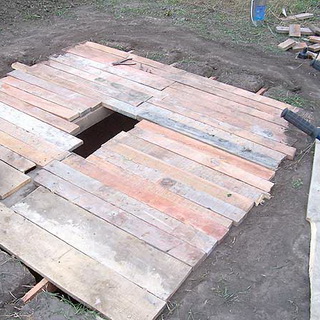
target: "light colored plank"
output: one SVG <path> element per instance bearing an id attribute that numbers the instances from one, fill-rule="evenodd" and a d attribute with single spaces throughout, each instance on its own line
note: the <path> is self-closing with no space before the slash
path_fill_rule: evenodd
<path id="1" fill-rule="evenodd" d="M 115 137 L 116 141 L 155 159 L 156 161 L 160 161 L 169 165 L 174 169 L 171 170 L 181 170 L 199 178 L 214 186 L 218 185 L 228 190 L 233 193 L 237 193 L 249 198 L 258 203 L 265 197 L 269 196 L 260 190 L 239 180 L 238 180 L 213 169 L 203 165 L 198 162 L 189 159 L 169 150 L 127 133 L 120 133 Z"/>
<path id="2" fill-rule="evenodd" d="M 289 37 L 301 37 L 301 26 L 298 24 L 291 24 L 289 27 Z"/>
<path id="3" fill-rule="evenodd" d="M 269 192 L 273 184 L 265 179 L 269 179 L 274 175 L 273 171 L 247 161 L 228 153 L 202 143 L 196 140 L 170 130 L 151 123 L 147 121 L 143 121 L 138 124 L 135 129 L 131 130 L 130 133 L 145 140 L 158 145 L 162 147 L 217 170 L 259 188 L 264 191 Z"/>
<path id="4" fill-rule="evenodd" d="M 129 174 L 108 164 L 90 155 L 90 163 L 79 157 L 73 155 L 64 160 L 64 163 L 99 181 L 108 186 L 116 189 L 136 199 L 181 221 L 194 227 L 199 230 L 208 234 L 220 241 L 227 233 L 232 223 L 232 221 L 213 212 L 175 195 L 158 189 L 155 185 L 149 183 L 145 180 Z"/>
<path id="5" fill-rule="evenodd" d="M 313 52 L 319 52 L 320 50 L 320 43 L 315 43 L 317 44 L 314 44 L 308 47 L 309 50 Z"/>
<path id="6" fill-rule="evenodd" d="M 44 291 L 47 292 L 53 292 L 57 291 L 57 290 L 56 286 L 55 286 L 46 279 L 44 278 L 39 282 L 24 295 L 21 299 L 24 303 L 27 303 L 34 299 L 39 293 Z"/>
<path id="7" fill-rule="evenodd" d="M 111 188 L 73 168 L 63 163 L 54 160 L 51 164 L 45 167 L 46 170 L 82 189 L 110 203 L 116 207 L 127 212 L 148 223 L 198 248 L 207 253 L 210 253 L 212 249 L 217 243 L 216 239 L 196 230 L 190 226 L 186 225 L 179 221 L 167 215 L 162 212 L 151 207 L 115 189 Z"/>
<path id="8" fill-rule="evenodd" d="M 74 149 L 81 145 L 83 141 L 69 134 L 47 124 L 41 121 L 26 114 L 8 106 L 0 102 L 0 117 L 5 120 L 14 124 L 15 125 L 35 134 L 41 136 L 45 140 L 55 145 L 63 150 L 69 151 Z"/>
<path id="9" fill-rule="evenodd" d="M 165 306 L 165 302 L 157 298 L 153 295 L 129 281 L 114 271 L 75 249 L 6 207 L 0 203 L 0 246 L 17 257 L 28 266 L 46 278 L 69 295 L 88 306 L 115 320 L 131 319 L 134 320 L 153 320 Z M 28 239 L 28 241 L 21 241 L 21 239 Z"/>
<path id="10" fill-rule="evenodd" d="M 30 104 L 23 101 L 15 97 L 2 92 L 0 92 L 0 101 L 5 104 L 14 108 L 31 116 L 51 125 L 57 128 L 66 132 L 74 135 L 79 132 L 79 126 L 68 121 L 42 109 Z"/>
<path id="11" fill-rule="evenodd" d="M 191 180 L 189 185 L 180 182 L 182 174 L 178 175 L 176 170 L 176 175 L 171 173 L 163 174 L 161 171 L 161 164 L 154 163 L 154 168 L 135 161 L 137 155 L 136 152 L 125 152 L 129 151 L 118 148 L 116 150 L 110 144 L 106 144 L 105 148 L 97 150 L 94 155 L 102 159 L 120 167 L 134 174 L 139 175 L 161 187 L 168 190 L 204 207 L 212 210 L 232 220 L 237 224 L 241 222 L 245 216 L 248 210 L 250 210 L 254 203 L 251 201 L 249 205 L 245 205 L 248 203 L 247 199 L 240 200 L 235 204 L 228 200 L 228 194 L 230 199 L 232 196 L 228 190 L 216 190 L 210 194 L 210 190 L 201 190 L 201 188 L 197 188 L 201 183 L 197 184 L 197 179 Z M 224 200 L 217 197 L 217 193 Z M 116 151 L 122 151 L 122 155 Z M 237 195 L 233 198 L 237 200 Z"/>
<path id="12" fill-rule="evenodd" d="M 238 158 L 241 158 L 245 160 L 273 170 L 277 168 L 286 155 L 257 144 L 253 142 L 222 131 L 193 119 L 175 113 L 164 109 L 158 108 L 146 103 L 139 113 L 138 116 L 138 120 L 144 119 L 189 137 L 211 146 L 219 149 L 223 152 L 231 154 Z"/>
<path id="13" fill-rule="evenodd" d="M 10 166 L 4 162 L 0 160 L 0 199 L 4 199 L 6 198 L 18 190 L 31 181 L 31 178 Z"/>
<path id="14" fill-rule="evenodd" d="M 13 97 L 17 97 L 24 102 L 35 106 L 45 111 L 49 112 L 69 121 L 73 120 L 79 117 L 79 113 L 54 103 L 46 100 L 40 97 L 35 96 L 33 93 L 29 93 L 20 89 L 16 88 L 3 81 L 11 80 L 5 78 L 1 80 L 0 86 L 0 90 L 8 95 Z"/>
<path id="15" fill-rule="evenodd" d="M 199 110 L 194 112 L 193 108 L 186 104 L 176 103 L 173 101 L 167 102 L 151 99 L 152 104 L 198 121 L 209 125 L 213 127 L 235 135 L 287 155 L 289 159 L 293 159 L 296 149 L 285 144 L 295 142 L 287 136 L 285 132 L 278 132 L 269 128 L 267 129 L 256 120 L 252 121 L 246 120 L 238 114 L 230 115 L 217 112 Z"/>
<path id="16" fill-rule="evenodd" d="M 20 80 L 21 80 L 34 85 L 38 87 L 54 93 L 59 96 L 66 102 L 66 106 L 82 115 L 86 113 L 90 110 L 94 110 L 101 105 L 101 101 L 90 98 L 83 95 L 70 90 L 62 86 L 60 86 L 54 83 L 40 78 L 19 70 L 14 70 L 8 74 L 8 75 Z M 22 64 L 15 64 L 15 66 L 24 69 Z M 65 104 L 62 100 L 61 103 Z"/>
<path id="17" fill-rule="evenodd" d="M 278 49 L 279 47 L 280 49 L 285 51 L 290 49 L 296 45 L 296 41 L 295 41 L 292 39 L 288 39 L 283 42 L 282 42 L 278 45 Z"/>
<path id="18" fill-rule="evenodd" d="M 12 209 L 80 251 L 118 273 L 130 281 L 145 289 L 161 299 L 166 300 L 175 292 L 191 271 L 190 267 L 176 259 L 154 248 L 142 241 L 119 229 L 62 198 L 41 187 L 39 187 L 21 202 L 14 205 Z M 64 214 L 68 212 L 67 216 Z"/>
<path id="19" fill-rule="evenodd" d="M 287 34 L 289 33 L 289 27 L 287 26 L 277 26 L 276 28 L 276 32 L 278 33 Z M 300 29 L 301 33 L 301 35 L 312 35 L 315 33 L 309 28 L 305 27 L 301 27 Z"/>
<path id="20" fill-rule="evenodd" d="M 0 160 L 15 168 L 21 172 L 24 173 L 34 168 L 36 165 L 35 163 L 27 159 L 15 152 L 1 145 L 0 146 Z"/>
<path id="21" fill-rule="evenodd" d="M 297 44 L 293 46 L 292 49 L 293 52 L 299 52 L 306 48 L 307 48 L 307 43 L 305 42 L 298 42 L 300 43 L 295 43 Z"/>
<path id="22" fill-rule="evenodd" d="M 310 13 L 303 13 L 299 14 L 293 15 L 287 17 L 281 18 L 281 20 L 286 21 L 287 21 L 304 20 L 309 19 L 314 17 L 314 14 Z"/>
<path id="23" fill-rule="evenodd" d="M 5 147 L 32 161 L 38 165 L 43 166 L 51 162 L 54 158 L 60 160 L 64 158 L 68 155 L 68 152 L 62 152 L 54 150 L 55 145 L 50 147 L 52 148 L 36 149 L 40 146 L 37 144 L 29 144 L 23 141 L 28 138 L 25 134 L 23 139 L 23 140 L 18 139 L 0 130 L 0 145 Z"/>
<path id="24" fill-rule="evenodd" d="M 310 40 L 309 41 L 313 43 L 320 43 L 320 36 L 311 36 L 307 38 Z"/>
<path id="25" fill-rule="evenodd" d="M 116 207 L 92 194 L 86 192 L 82 189 L 42 169 L 35 178 L 36 183 L 45 187 L 56 194 L 62 197 L 88 211 L 107 222 L 129 233 L 139 239 L 193 267 L 194 267 L 205 258 L 205 253 L 200 250 L 148 223 L 123 210 Z"/>
<path id="26" fill-rule="evenodd" d="M 307 213 L 307 220 L 310 222 L 311 228 L 310 261 L 309 262 L 310 286 L 311 295 L 310 312 L 310 319 L 315 320 L 319 319 L 320 315 L 320 285 L 319 287 L 320 279 L 320 212 L 319 208 L 320 194 L 320 169 L 319 165 L 320 157 L 320 142 L 316 140 L 315 152 L 314 157 L 312 175 L 310 188 L 309 195 Z"/>
<path id="27" fill-rule="evenodd" d="M 310 27 L 312 31 L 315 35 L 319 35 L 320 37 L 320 27 L 314 25 L 310 25 Z"/>
<path id="28" fill-rule="evenodd" d="M 53 82 L 53 83 L 66 88 L 69 90 L 85 95 L 86 97 L 93 98 L 96 100 L 103 101 L 103 105 L 107 108 L 133 118 L 136 118 L 137 111 L 136 107 L 127 103 L 113 98 L 109 96 L 104 94 L 100 91 L 97 91 L 87 87 L 87 86 L 82 84 L 76 83 L 64 78 L 58 77 L 56 72 L 47 66 L 43 65 L 41 67 L 42 70 L 39 70 L 40 66 L 37 64 L 37 69 L 31 68 L 26 66 L 19 63 L 12 64 L 13 69 L 21 70 L 30 74 L 41 78 L 45 80 Z"/>

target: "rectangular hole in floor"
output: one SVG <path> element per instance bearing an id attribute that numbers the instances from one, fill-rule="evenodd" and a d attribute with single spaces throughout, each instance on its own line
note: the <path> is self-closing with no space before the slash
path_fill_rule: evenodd
<path id="1" fill-rule="evenodd" d="M 123 131 L 128 131 L 132 129 L 138 122 L 137 120 L 127 117 L 121 114 L 115 112 L 101 121 L 76 136 L 84 142 L 81 146 L 74 150 L 73 152 L 85 158 L 92 154 L 98 149 L 106 142 L 111 139 L 119 133 Z"/>

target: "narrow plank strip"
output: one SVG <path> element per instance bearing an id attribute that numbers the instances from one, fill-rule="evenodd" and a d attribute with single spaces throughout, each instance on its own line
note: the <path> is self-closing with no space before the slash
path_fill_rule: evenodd
<path id="1" fill-rule="evenodd" d="M 237 193 L 254 200 L 256 203 L 260 203 L 261 199 L 269 195 L 254 187 L 220 172 L 214 169 L 210 168 L 188 158 L 154 144 L 130 134 L 124 133 L 122 132 L 115 137 L 116 141 L 153 158 L 158 161 L 165 163 L 173 167 L 173 170 L 180 170 L 185 171 L 209 183 L 214 186 L 218 185 L 228 190 L 233 193 Z"/>
<path id="2" fill-rule="evenodd" d="M 278 49 L 279 47 L 280 49 L 285 51 L 290 49 L 296 45 L 296 41 L 295 41 L 292 39 L 288 39 L 282 42 L 278 45 Z"/>
<path id="3" fill-rule="evenodd" d="M 225 152 L 228 152 L 236 156 L 271 169 L 276 169 L 280 163 L 286 156 L 283 154 L 267 148 L 247 140 L 219 130 L 198 121 L 182 116 L 170 111 L 155 107 L 147 103 L 146 103 L 138 115 L 138 119 L 144 119 L 170 129 L 214 147 L 218 148 Z"/>
<path id="4" fill-rule="evenodd" d="M 128 178 L 127 173 L 123 173 L 119 170 L 114 170 L 117 168 L 112 167 L 112 173 L 109 172 L 111 167 L 98 159 L 91 156 L 90 162 L 78 157 L 72 155 L 63 161 L 72 167 L 113 188 L 117 189 L 138 200 L 175 218 L 196 228 L 201 231 L 207 233 L 220 241 L 226 234 L 231 224 L 231 220 L 225 218 L 215 213 L 189 202 L 181 197 L 177 197 L 172 194 L 166 193 L 163 191 L 155 193 L 157 189 L 155 185 L 150 186 L 145 180 L 140 179 L 136 176 Z M 185 208 L 182 204 L 187 202 Z"/>
<path id="5" fill-rule="evenodd" d="M 161 299 L 166 300 L 175 292 L 191 271 L 190 267 L 176 259 L 156 249 L 84 210 L 77 206 L 43 188 L 39 187 L 22 201 L 14 205 L 12 209 L 26 218 L 75 248 L 80 251 L 118 273 L 130 281 L 145 289 Z M 64 212 L 68 212 L 67 217 Z"/>
<path id="6" fill-rule="evenodd" d="M 30 177 L 22 173 L 4 162 L 0 160 L 0 199 L 4 199 L 6 198 L 18 190 L 31 181 Z"/>
<path id="7" fill-rule="evenodd" d="M 171 174 L 161 174 L 160 168 L 156 165 L 156 168 L 150 168 L 150 167 L 140 163 L 135 163 L 135 158 L 128 157 L 127 155 L 120 155 L 119 153 L 109 150 L 110 146 L 108 143 L 103 150 L 101 149 L 95 152 L 94 155 L 117 166 L 134 174 L 139 175 L 145 179 L 154 183 L 180 196 L 206 208 L 210 209 L 230 219 L 238 225 L 243 219 L 248 211 L 253 205 L 253 201 L 248 208 L 243 208 L 246 203 L 235 205 L 227 201 L 228 199 L 228 194 L 231 197 L 230 191 L 226 190 L 221 190 L 220 197 L 224 197 L 226 199 L 222 200 L 215 196 L 216 192 L 213 195 L 207 191 L 202 191 L 197 188 L 196 179 L 194 179 L 194 185 L 187 185 L 180 182 L 173 178 Z M 134 152 L 130 152 L 131 156 L 135 156 Z"/>
<path id="8" fill-rule="evenodd" d="M 0 92 L 0 102 L 12 107 L 31 116 L 51 125 L 57 128 L 66 132 L 74 135 L 79 132 L 79 126 L 61 118 L 53 114 L 43 110 L 35 106 L 25 102 L 15 97 L 2 92 Z"/>
<path id="9" fill-rule="evenodd" d="M 20 70 L 41 78 L 45 80 L 50 81 L 60 86 L 62 86 L 76 93 L 79 93 L 91 98 L 102 101 L 104 106 L 116 112 L 119 112 L 132 118 L 136 118 L 137 113 L 137 109 L 136 107 L 122 101 L 115 99 L 100 92 L 87 87 L 86 85 L 75 83 L 67 79 L 58 77 L 56 72 L 50 68 L 44 65 L 40 66 L 42 70 L 39 70 L 39 65 L 37 69 L 33 69 L 19 63 L 16 63 L 11 66 L 15 69 Z"/>
<path id="10" fill-rule="evenodd" d="M 44 168 L 59 177 L 92 194 L 110 203 L 116 207 L 127 212 L 148 223 L 194 246 L 207 253 L 210 253 L 212 249 L 217 243 L 216 239 L 205 234 L 167 215 L 162 212 L 151 207 L 115 189 L 111 188 L 73 168 L 65 164 L 58 161 L 54 161 Z"/>
<path id="11" fill-rule="evenodd" d="M 64 119 L 71 121 L 79 117 L 79 113 L 56 104 L 52 102 L 36 96 L 35 95 L 16 88 L 3 82 L 7 80 L 2 79 L 0 85 L 0 90 L 8 95 L 13 97 L 17 97 L 24 102 L 35 106 L 43 110 L 56 115 Z"/>
<path id="12" fill-rule="evenodd" d="M 94 110 L 101 105 L 101 101 L 90 98 L 83 95 L 70 90 L 64 87 L 51 82 L 40 78 L 19 70 L 14 70 L 7 75 L 26 82 L 56 94 L 66 101 L 66 103 L 62 103 L 67 107 L 80 113 L 80 114 L 84 114 L 90 110 Z M 23 67 L 23 65 L 19 64 L 15 64 L 16 67 Z"/>
<path id="13" fill-rule="evenodd" d="M 101 81 L 117 82 L 122 85 L 151 96 L 157 96 L 162 92 L 142 83 L 137 82 L 135 77 L 126 76 L 127 78 L 123 77 L 111 72 L 107 72 L 109 68 L 102 64 L 82 57 L 67 53 L 65 55 L 57 57 L 51 57 L 49 61 L 50 65 L 54 67 L 53 62 L 69 66 L 75 68 L 79 70 L 84 70 L 88 73 Z M 118 70 L 122 70 L 113 66 L 112 68 Z"/>
<path id="14" fill-rule="evenodd" d="M 11 166 L 23 173 L 32 169 L 37 165 L 33 162 L 27 159 L 15 152 L 1 145 L 0 146 L 0 160 L 1 160 Z"/>
<path id="15" fill-rule="evenodd" d="M 52 174 L 47 171 L 41 170 L 35 178 L 36 183 L 45 187 L 56 194 L 90 212 L 98 217 L 127 232 L 141 240 L 193 267 L 194 267 L 205 258 L 205 253 L 195 247 L 190 245 L 183 241 L 134 216 L 91 194 Z"/>
<path id="16" fill-rule="evenodd" d="M 97 310 L 106 316 L 116 320 L 130 319 L 135 320 L 153 320 L 165 306 L 165 302 L 157 298 L 153 295 L 127 280 L 115 272 L 83 254 L 64 242 L 4 206 L 0 204 L 0 223 L 2 227 L 0 230 L 0 246 L 19 258 L 20 260 L 54 284 L 65 292 L 86 305 Z M 28 241 L 21 241 L 21 239 L 28 239 Z"/>
<path id="17" fill-rule="evenodd" d="M 40 136 L 45 140 L 51 143 L 64 150 L 70 151 L 80 146 L 83 142 L 79 139 L 45 123 L 26 114 L 8 106 L 0 102 L 0 117 L 5 120 L 10 122 L 24 129 Z"/>
<path id="18" fill-rule="evenodd" d="M 51 283 L 45 278 L 44 278 L 39 282 L 22 297 L 21 300 L 25 303 L 27 303 L 34 299 L 39 293 L 44 291 L 47 292 L 53 292 L 57 291 L 57 287 L 55 286 Z"/>
<path id="19" fill-rule="evenodd" d="M 274 172 L 259 165 L 254 166 L 248 161 L 246 161 L 227 153 L 220 152 L 220 150 L 209 146 L 206 148 L 201 142 L 184 136 L 178 133 L 177 134 L 165 131 L 166 130 L 159 131 L 161 127 L 155 129 L 161 134 L 154 132 L 149 133 L 138 126 L 137 128 L 133 129 L 130 133 L 145 140 L 158 145 L 173 152 L 177 153 L 195 161 L 247 183 L 267 192 L 269 192 L 273 185 L 272 183 L 266 180 L 267 179 L 274 175 Z"/>
<path id="20" fill-rule="evenodd" d="M 1 145 L 15 152 L 32 161 L 38 165 L 43 166 L 51 162 L 54 158 L 60 160 L 64 158 L 68 155 L 68 152 L 56 152 L 52 149 L 46 148 L 40 149 L 42 150 L 37 149 L 38 145 L 32 144 L 31 145 L 8 134 L 4 132 L 0 131 L 0 145 Z"/>

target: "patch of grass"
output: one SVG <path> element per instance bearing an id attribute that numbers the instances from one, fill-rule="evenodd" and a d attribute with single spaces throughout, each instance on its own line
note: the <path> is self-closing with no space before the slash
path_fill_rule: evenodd
<path id="1" fill-rule="evenodd" d="M 292 186 L 294 189 L 298 189 L 302 187 L 303 186 L 303 182 L 301 178 L 299 178 L 297 179 L 292 182 Z"/>
<path id="2" fill-rule="evenodd" d="M 274 95 L 273 98 L 277 100 L 299 108 L 307 108 L 311 103 L 310 101 L 296 94 L 288 95 L 284 95 L 278 94 L 280 95 Z"/>
<path id="3" fill-rule="evenodd" d="M 239 294 L 243 294 L 248 292 L 251 288 L 251 286 L 247 287 L 245 290 L 239 291 L 230 291 L 232 290 L 227 287 L 227 284 L 225 280 L 220 280 L 217 287 L 212 289 L 213 292 L 223 299 L 225 303 L 229 303 L 238 302 L 239 300 Z"/>

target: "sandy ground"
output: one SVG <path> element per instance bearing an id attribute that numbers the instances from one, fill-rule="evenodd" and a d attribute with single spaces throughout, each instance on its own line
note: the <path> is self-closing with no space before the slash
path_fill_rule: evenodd
<path id="1" fill-rule="evenodd" d="M 193 273 L 182 287 L 172 298 L 167 310 L 159 319 L 178 320 L 203 320 L 207 319 L 222 320 L 307 320 L 309 316 L 309 298 L 308 265 L 310 230 L 305 218 L 309 185 L 311 172 L 312 152 L 300 154 L 310 142 L 305 136 L 299 135 L 298 156 L 294 162 L 285 162 L 277 174 L 271 200 L 251 211 L 247 218 L 239 227 L 233 228 L 230 234 L 205 262 Z M 309 67 L 308 62 L 296 60 L 288 53 L 267 53 L 254 44 L 239 45 L 229 41 L 206 39 L 191 30 L 186 26 L 176 24 L 168 17 L 151 17 L 147 15 L 137 18 L 128 16 L 116 17 L 110 13 L 102 11 L 91 5 L 73 6 L 69 15 L 49 15 L 41 19 L 22 19 L 23 9 L 7 16 L 0 10 L 0 17 L 8 17 L 0 22 L 0 75 L 4 76 L 10 69 L 11 63 L 17 61 L 31 64 L 59 52 L 63 48 L 85 40 L 90 40 L 125 49 L 134 49 L 136 53 L 170 63 L 176 62 L 178 66 L 193 72 L 207 76 L 217 76 L 219 80 L 254 91 L 264 86 L 271 88 L 270 93 L 279 88 L 292 92 L 298 92 L 303 99 L 308 99 L 305 108 L 312 113 L 308 116 L 320 122 L 319 101 L 320 96 L 318 72 Z M 9 4 L 13 8 L 20 1 L 13 1 Z M 0 1 L 0 5 L 8 5 L 5 1 Z"/>

